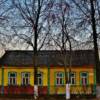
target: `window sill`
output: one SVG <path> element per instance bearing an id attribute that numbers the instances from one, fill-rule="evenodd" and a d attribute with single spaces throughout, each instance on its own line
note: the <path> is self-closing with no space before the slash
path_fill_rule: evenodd
<path id="1" fill-rule="evenodd" d="M 19 85 L 7 85 L 10 87 L 17 87 Z"/>
<path id="2" fill-rule="evenodd" d="M 26 85 L 19 85 L 23 87 L 30 86 L 32 86 L 28 84 Z"/>

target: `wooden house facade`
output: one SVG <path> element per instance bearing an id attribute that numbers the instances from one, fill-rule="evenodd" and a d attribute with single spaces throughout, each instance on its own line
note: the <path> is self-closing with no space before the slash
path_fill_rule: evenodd
<path id="1" fill-rule="evenodd" d="M 37 79 L 38 81 L 38 85 L 39 89 L 38 90 L 39 94 L 48 94 L 52 95 L 57 94 L 65 94 L 66 89 L 65 86 L 65 67 L 66 69 L 67 76 L 70 75 L 70 80 L 71 87 L 70 92 L 71 90 L 71 94 L 95 94 L 96 86 L 96 82 L 94 64 L 94 54 L 93 50 L 76 50 L 78 51 L 73 51 L 72 54 L 71 67 L 69 67 L 69 60 L 70 62 L 69 55 L 69 51 L 64 52 L 58 51 L 39 51 L 37 57 L 37 63 L 36 63 L 38 71 Z M 6 52 L 2 58 L 0 60 L 0 93 L 3 94 L 34 94 L 34 75 L 33 52 L 31 51 L 6 51 Z M 69 68 L 70 70 L 70 74 L 69 73 Z M 66 60 L 65 58 L 66 56 Z M 65 63 L 66 61 L 66 65 Z"/>

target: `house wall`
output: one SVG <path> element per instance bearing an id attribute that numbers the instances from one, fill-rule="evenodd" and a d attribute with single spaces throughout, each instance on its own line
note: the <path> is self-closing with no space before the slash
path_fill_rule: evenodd
<path id="1" fill-rule="evenodd" d="M 24 72 L 29 72 L 30 74 L 30 85 L 33 86 L 34 86 L 34 69 L 31 67 L 27 68 L 29 67 L 24 67 L 20 68 L 16 67 L 4 67 L 4 86 L 8 86 L 8 73 L 11 72 L 16 72 L 17 74 L 17 85 L 21 85 L 21 73 Z M 41 67 L 43 68 L 38 68 L 38 72 L 39 71 L 43 72 L 43 86 L 47 86 L 47 82 L 48 72 L 46 67 Z M 0 70 L 1 71 L 1 68 Z M 1 76 L 3 75 L 0 75 Z M 0 82 L 1 82 L 1 81 L 0 80 Z M 1 74 L 1 72 L 0 73 Z"/>
<path id="2" fill-rule="evenodd" d="M 9 94 L 7 93 L 14 94 L 33 94 L 34 92 L 34 71 L 33 67 L 16 67 L 12 66 L 6 67 L 8 66 L 2 66 L 2 68 L 0 68 L 0 80 L 1 78 L 0 83 L 2 86 L 0 88 L 0 93 Z M 48 75 L 48 71 L 46 70 L 49 70 L 45 67 L 41 67 L 43 68 L 38 68 L 38 72 L 39 71 L 43 73 L 43 87 L 41 87 L 43 88 L 39 87 L 39 94 L 43 93 L 41 94 L 47 94 L 47 86 L 48 80 L 47 82 L 48 77 L 47 79 Z M 8 86 L 8 73 L 10 72 L 16 72 L 17 73 L 17 77 L 16 80 L 17 78 L 17 82 L 16 86 Z M 30 86 L 22 86 L 21 84 L 22 82 L 21 77 L 21 73 L 24 72 L 29 72 L 30 74 Z"/>
<path id="3" fill-rule="evenodd" d="M 93 66 L 85 66 L 81 67 L 83 66 L 77 67 L 78 66 L 71 68 L 71 71 L 76 73 L 76 84 L 75 85 L 77 86 L 72 86 L 72 89 L 75 90 L 80 91 L 81 93 L 82 89 L 81 87 L 80 89 L 81 83 L 80 81 L 81 81 L 80 77 L 80 73 L 83 72 L 87 72 L 88 74 L 88 85 L 93 85 L 94 83 L 94 71 Z M 58 72 L 63 72 L 64 74 L 65 70 L 64 72 L 64 68 L 58 67 L 54 67 L 50 68 L 50 94 L 56 94 L 54 93 L 63 94 L 65 93 L 65 86 L 56 86 L 55 83 L 55 73 Z M 90 88 L 89 86 L 89 92 L 90 90 L 91 86 Z M 64 79 L 64 83 L 65 85 L 65 81 Z M 65 75 L 64 78 L 65 80 Z M 68 72 L 68 69 L 67 70 Z"/>
<path id="4" fill-rule="evenodd" d="M 4 86 L 8 86 L 8 73 L 11 72 L 16 72 L 17 74 L 17 85 L 21 85 L 21 73 L 24 72 L 30 72 L 30 85 L 33 86 L 34 84 L 34 80 L 33 76 L 34 78 L 33 72 L 34 74 L 34 70 L 30 67 L 30 68 L 23 67 L 25 68 L 21 67 L 23 68 L 16 67 L 12 66 L 14 67 L 10 66 L 12 67 L 4 67 Z"/>
<path id="5" fill-rule="evenodd" d="M 88 76 L 89 82 L 89 84 L 94 84 L 94 71 L 93 67 L 89 67 L 89 68 L 85 66 L 86 67 L 83 66 L 82 68 L 81 65 L 79 69 L 79 67 L 73 68 L 75 67 L 71 68 L 71 71 L 76 73 L 76 78 L 77 82 L 76 80 L 76 85 L 80 85 L 80 73 L 83 72 L 88 72 L 89 78 Z M 65 68 L 57 67 L 59 68 L 52 67 L 54 68 L 50 68 L 50 85 L 53 86 L 55 85 L 54 79 L 55 81 L 55 74 L 54 76 L 55 72 L 65 72 L 64 69 Z M 65 84 L 65 79 L 64 81 Z M 65 78 L 65 76 L 63 77 Z M 68 69 L 67 70 L 68 72 Z"/>
<path id="6" fill-rule="evenodd" d="M 55 73 L 58 72 L 63 72 L 64 74 L 64 67 L 58 67 L 60 66 L 54 67 L 50 67 L 49 71 L 48 68 L 49 67 L 44 66 L 42 67 L 38 67 L 38 71 L 39 71 L 43 73 L 43 87 L 45 88 L 42 88 L 39 90 L 41 94 L 44 90 L 44 94 L 47 94 L 45 93 L 49 92 L 49 94 L 64 94 L 65 92 L 65 85 L 61 86 L 56 86 L 55 83 Z M 24 72 L 30 72 L 30 85 L 33 86 L 28 88 L 30 88 L 30 91 L 27 93 L 33 93 L 33 89 L 31 88 L 34 87 L 34 71 L 33 67 L 20 67 L 8 66 L 10 67 L 4 66 L 4 74 L 3 79 L 4 77 L 4 83 L 3 81 L 4 87 L 8 88 L 7 87 L 8 85 L 8 73 L 11 72 L 16 72 L 17 74 L 17 85 L 20 86 L 21 86 L 21 73 Z M 75 85 L 77 86 L 72 86 L 72 93 L 73 91 L 73 90 L 82 91 L 83 91 L 81 87 L 80 89 L 80 73 L 83 72 L 88 72 L 89 85 L 93 85 L 94 83 L 94 71 L 93 66 L 78 66 L 80 67 L 75 66 L 77 67 L 73 67 L 72 66 L 71 71 L 76 73 L 76 83 Z M 2 85 L 2 71 L 3 71 L 1 67 L 0 69 L 0 85 Z M 65 83 L 65 74 L 64 76 L 64 85 Z M 6 94 L 8 90 L 6 88 L 6 92 L 5 92 Z M 93 91 L 90 88 L 89 86 L 89 90 Z M 21 88 L 22 87 L 19 87 L 15 89 Z M 23 92 L 19 92 L 17 93 L 21 93 Z M 27 88 L 26 92 L 28 90 Z M 24 89 L 23 91 L 25 91 Z M 68 69 L 67 70 L 68 72 Z"/>

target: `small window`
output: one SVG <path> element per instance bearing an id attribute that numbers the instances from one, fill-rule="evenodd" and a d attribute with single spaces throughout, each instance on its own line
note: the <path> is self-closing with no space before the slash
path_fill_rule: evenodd
<path id="1" fill-rule="evenodd" d="M 88 73 L 84 72 L 82 72 L 81 75 L 81 84 L 83 85 L 87 85 L 88 83 Z"/>
<path id="2" fill-rule="evenodd" d="M 37 80 L 38 86 L 42 86 L 43 84 L 43 73 L 41 72 L 40 71 L 37 75 Z"/>
<path id="3" fill-rule="evenodd" d="M 22 85 L 29 85 L 31 83 L 29 81 L 30 77 L 30 73 L 26 72 L 25 72 L 23 73 L 22 74 Z"/>
<path id="4" fill-rule="evenodd" d="M 57 72 L 56 75 L 56 85 L 64 85 L 64 73 L 62 72 Z"/>
<path id="5" fill-rule="evenodd" d="M 8 84 L 11 85 L 16 85 L 16 76 L 17 76 L 16 72 L 9 72 L 8 75 Z"/>

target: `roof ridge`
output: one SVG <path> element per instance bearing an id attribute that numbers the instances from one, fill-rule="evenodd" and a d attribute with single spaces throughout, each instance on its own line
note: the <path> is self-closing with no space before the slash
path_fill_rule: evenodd
<path id="1" fill-rule="evenodd" d="M 15 51 L 13 52 L 18 51 L 34 51 L 32 50 L 5 50 L 6 52 L 10 52 Z M 72 50 L 73 51 L 95 51 L 92 49 L 87 49 L 89 50 L 83 49 L 85 50 L 81 49 L 83 50 Z M 60 50 L 38 50 L 41 51 L 62 51 Z M 66 50 L 66 51 L 70 51 L 70 50 Z"/>

